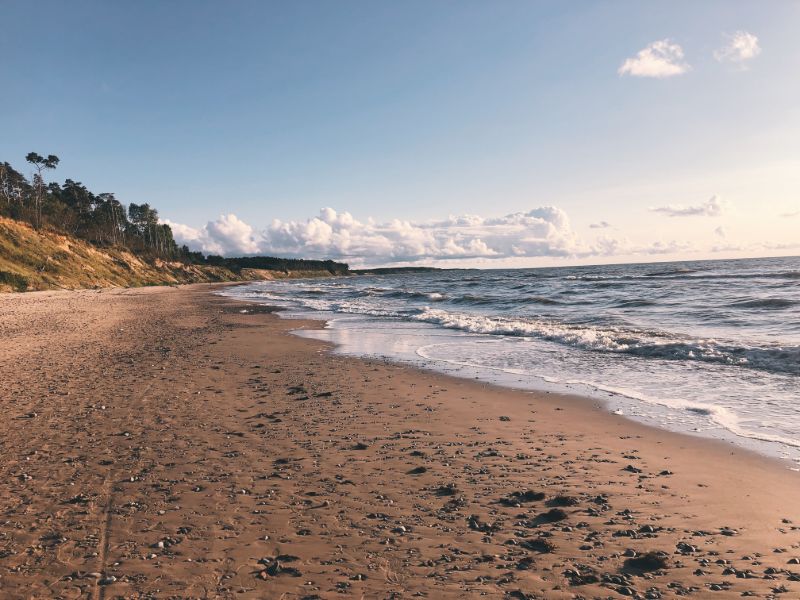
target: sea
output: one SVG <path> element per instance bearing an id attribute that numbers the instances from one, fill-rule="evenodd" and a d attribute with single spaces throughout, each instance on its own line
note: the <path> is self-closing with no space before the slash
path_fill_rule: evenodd
<path id="1" fill-rule="evenodd" d="M 660 428 L 723 440 L 787 461 L 788 467 L 800 471 L 800 257 L 499 270 L 449 270 L 259 282 L 226 289 L 226 295 L 283 308 L 284 317 L 325 320 L 324 330 L 298 330 L 299 335 L 333 342 L 338 353 L 389 360 L 519 389 L 559 392 L 600 400 L 613 412 Z"/>

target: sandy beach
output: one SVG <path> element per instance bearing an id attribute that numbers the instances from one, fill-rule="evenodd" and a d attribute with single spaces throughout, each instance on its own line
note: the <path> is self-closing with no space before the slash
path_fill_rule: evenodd
<path id="1" fill-rule="evenodd" d="M 290 335 L 290 329 L 320 327 L 322 323 L 281 320 L 267 308 L 213 296 L 214 285 L 0 295 L 0 399 L 4 416 L 0 424 L 0 596 L 4 598 L 516 598 L 669 598 L 800 597 L 800 475 L 781 463 L 725 444 L 648 428 L 612 414 L 591 401 L 552 394 L 513 391 L 384 363 L 337 356 L 325 344 Z"/>

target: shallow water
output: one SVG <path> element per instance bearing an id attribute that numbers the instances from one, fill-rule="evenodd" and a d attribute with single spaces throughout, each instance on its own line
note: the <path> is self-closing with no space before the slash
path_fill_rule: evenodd
<path id="1" fill-rule="evenodd" d="M 409 274 L 253 283 L 228 290 L 225 294 L 289 308 L 289 316 L 321 318 L 329 322 L 325 330 L 302 334 L 338 343 L 340 353 L 395 359 L 446 372 L 516 387 L 577 393 L 606 400 L 612 410 L 669 429 L 723 439 L 800 463 L 800 258 L 784 258 L 511 270 L 454 270 Z"/>

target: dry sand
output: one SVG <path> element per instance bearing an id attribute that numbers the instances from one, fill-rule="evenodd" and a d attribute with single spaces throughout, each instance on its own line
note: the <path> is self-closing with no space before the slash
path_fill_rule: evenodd
<path id="1" fill-rule="evenodd" d="M 0 297 L 0 403 L 0 597 L 71 598 L 451 598 L 667 598 L 800 597 L 800 477 L 781 464 L 726 445 L 647 428 L 610 414 L 589 401 L 561 396 L 511 391 L 389 364 L 331 355 L 324 344 L 287 335 L 288 329 L 319 324 L 281 320 L 266 311 L 211 295 L 207 285 L 181 288 L 17 294 Z"/>

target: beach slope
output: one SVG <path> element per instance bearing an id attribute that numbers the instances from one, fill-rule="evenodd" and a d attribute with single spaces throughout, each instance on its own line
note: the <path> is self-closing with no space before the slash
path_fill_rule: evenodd
<path id="1" fill-rule="evenodd" d="M 324 344 L 287 334 L 292 327 L 318 327 L 319 323 L 279 320 L 269 309 L 216 297 L 209 286 L 0 295 L 0 405 L 0 597 L 77 598 L 155 597 L 206 598 L 474 597 L 547 598 L 800 597 L 800 477 L 780 463 L 720 443 L 659 431 L 623 419 L 584 399 L 511 391 L 385 363 L 335 356 Z"/>

